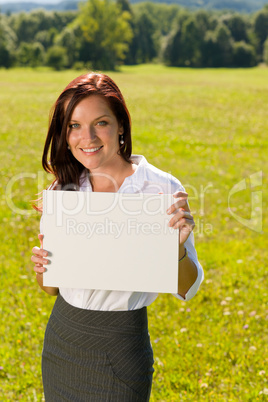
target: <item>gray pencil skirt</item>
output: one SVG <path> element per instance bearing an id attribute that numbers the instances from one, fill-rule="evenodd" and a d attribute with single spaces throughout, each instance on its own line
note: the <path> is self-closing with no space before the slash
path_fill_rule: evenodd
<path id="1" fill-rule="evenodd" d="M 149 401 L 151 389 L 153 372 L 153 353 L 148 332 L 147 311 L 145 307 L 139 310 L 127 311 L 114 311 L 110 312 L 104 311 L 86 310 L 74 307 L 65 301 L 62 296 L 58 295 L 46 329 L 42 357 L 42 372 L 45 400 L 47 402 L 71 401 L 76 402 L 100 402 L 104 401 L 133 402 Z"/>

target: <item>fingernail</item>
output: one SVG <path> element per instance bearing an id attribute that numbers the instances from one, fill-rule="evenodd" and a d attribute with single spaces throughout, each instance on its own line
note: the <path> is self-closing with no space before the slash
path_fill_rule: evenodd
<path id="1" fill-rule="evenodd" d="M 45 251 L 44 253 L 43 251 L 43 255 L 45 258 L 48 254 L 49 253 Z"/>
<path id="2" fill-rule="evenodd" d="M 166 214 L 170 214 L 171 210 L 169 207 L 166 212 L 168 213 Z"/>

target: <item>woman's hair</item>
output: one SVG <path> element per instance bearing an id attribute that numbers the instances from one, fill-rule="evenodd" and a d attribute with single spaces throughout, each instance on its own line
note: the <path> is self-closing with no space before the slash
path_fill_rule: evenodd
<path id="1" fill-rule="evenodd" d="M 113 80 L 105 74 L 97 73 L 92 72 L 78 77 L 68 84 L 57 100 L 51 112 L 49 128 L 44 148 L 42 160 L 42 165 L 46 172 L 52 173 L 55 177 L 56 188 L 75 189 L 79 188 L 79 180 L 82 172 L 85 168 L 72 154 L 68 148 L 67 140 L 68 136 L 68 124 L 75 108 L 81 100 L 92 95 L 102 95 L 106 100 L 110 108 L 116 117 L 119 124 L 123 124 L 123 133 L 124 143 L 120 144 L 118 135 L 119 153 L 129 164 L 132 151 L 131 132 L 131 118 L 124 99 L 121 92 Z M 67 102 L 69 102 L 67 108 L 66 107 Z"/>

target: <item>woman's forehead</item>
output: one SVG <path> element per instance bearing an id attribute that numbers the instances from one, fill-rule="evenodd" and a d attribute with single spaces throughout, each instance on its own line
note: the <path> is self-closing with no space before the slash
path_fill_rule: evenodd
<path id="1" fill-rule="evenodd" d="M 114 114 L 112 110 L 108 101 L 104 96 L 95 94 L 93 95 L 89 95 L 85 97 L 78 101 L 77 103 L 74 107 L 71 115 L 79 113 L 79 111 L 88 109 L 88 111 L 96 111 L 99 109 L 101 109 L 109 111 L 109 113 Z M 64 110 L 66 114 L 68 107 L 70 103 L 73 98 L 71 97 L 65 101 L 64 106 Z"/>

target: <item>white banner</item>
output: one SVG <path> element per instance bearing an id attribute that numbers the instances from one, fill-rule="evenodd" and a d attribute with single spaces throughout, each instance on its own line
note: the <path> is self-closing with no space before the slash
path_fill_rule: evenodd
<path id="1" fill-rule="evenodd" d="M 43 194 L 43 217 L 44 249 L 49 252 L 49 263 L 43 277 L 43 285 L 67 288 L 74 288 L 131 291 L 166 293 L 178 293 L 178 237 L 179 231 L 169 227 L 168 223 L 171 218 L 165 211 L 176 201 L 171 194 L 132 194 L 45 190 Z"/>

